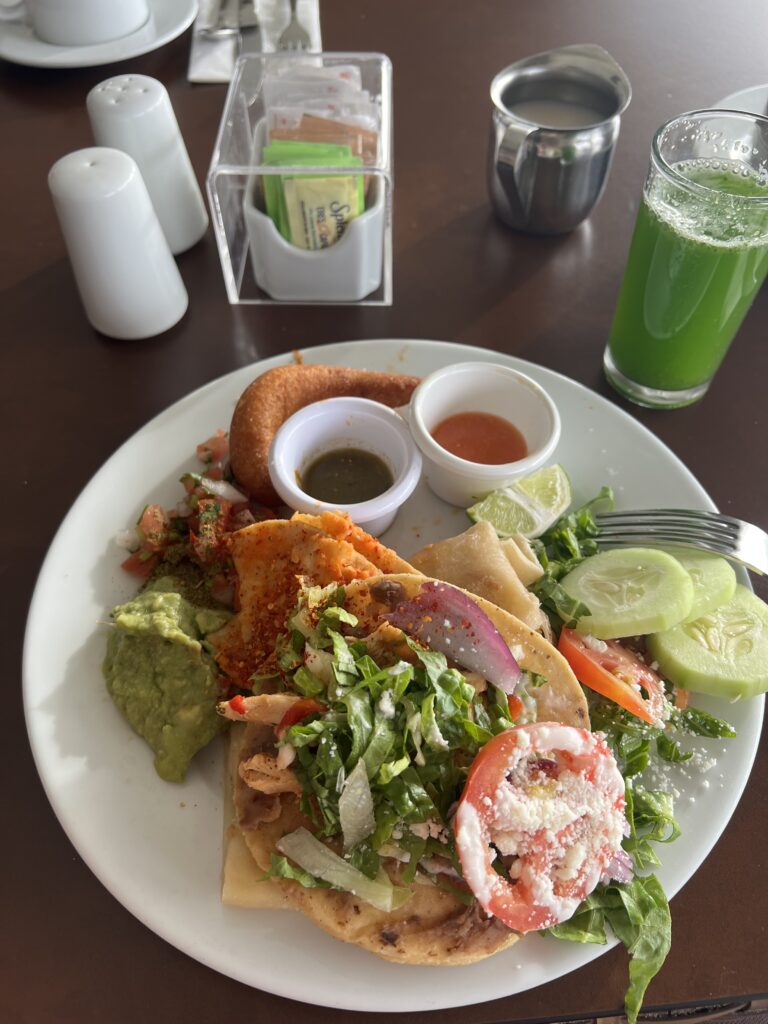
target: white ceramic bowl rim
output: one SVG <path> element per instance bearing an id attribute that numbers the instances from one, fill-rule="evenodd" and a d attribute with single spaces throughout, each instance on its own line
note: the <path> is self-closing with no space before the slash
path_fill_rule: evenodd
<path id="1" fill-rule="evenodd" d="M 538 467 L 553 450 L 559 438 L 561 426 L 557 407 L 543 387 L 526 375 L 510 367 L 499 364 L 480 362 L 464 362 L 454 364 L 432 374 L 423 380 L 414 393 L 410 409 L 412 430 L 419 447 L 425 455 L 446 468 L 468 476 L 476 476 L 480 472 L 485 476 L 502 478 L 509 477 L 511 473 L 520 476 Z M 523 458 L 512 462 L 500 464 L 477 463 L 452 454 L 436 442 L 424 422 L 421 407 L 426 395 L 447 377 L 468 372 L 489 372 L 497 376 L 505 376 L 519 385 L 525 386 L 539 401 L 543 416 L 550 422 L 546 441 Z"/>
<path id="2" fill-rule="evenodd" d="M 340 396 L 321 400 L 303 407 L 286 420 L 277 431 L 270 448 L 269 467 L 273 482 L 294 499 L 297 507 L 348 512 L 353 521 L 361 525 L 385 515 L 402 504 L 414 489 L 421 475 L 421 456 L 405 421 L 395 410 L 378 402 L 353 396 Z M 283 450 L 289 437 L 322 411 L 326 412 L 331 405 L 336 409 L 347 408 L 348 413 L 366 416 L 386 425 L 399 435 L 407 455 L 403 469 L 398 473 L 391 486 L 381 494 L 363 502 L 342 504 L 327 502 L 314 498 L 298 486 L 295 479 L 295 467 L 286 467 Z M 382 456 L 387 454 L 387 444 L 381 444 L 380 449 Z M 312 446 L 310 436 L 307 450 Z"/>

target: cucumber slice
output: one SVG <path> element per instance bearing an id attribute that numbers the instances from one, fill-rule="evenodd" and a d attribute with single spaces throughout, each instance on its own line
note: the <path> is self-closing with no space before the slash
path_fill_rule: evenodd
<path id="1" fill-rule="evenodd" d="M 730 600 L 735 591 L 737 582 L 735 571 L 729 562 L 718 555 L 679 548 L 665 548 L 665 550 L 679 561 L 692 578 L 694 589 L 693 603 L 690 611 L 684 621 L 692 621 L 704 615 Z"/>
<path id="2" fill-rule="evenodd" d="M 743 585 L 737 585 L 733 596 L 729 601 L 694 621 L 682 623 L 666 631 L 657 633 L 647 638 L 648 651 L 659 664 L 661 672 L 679 687 L 731 699 L 751 696 L 768 690 L 768 606 Z"/>
<path id="3" fill-rule="evenodd" d="M 590 614 L 579 620 L 576 627 L 578 631 L 604 640 L 662 631 L 680 622 L 689 614 L 693 600 L 694 587 L 690 576 L 675 557 L 658 549 L 627 548 L 603 552 L 586 559 L 560 581 L 564 591 L 590 608 Z"/>

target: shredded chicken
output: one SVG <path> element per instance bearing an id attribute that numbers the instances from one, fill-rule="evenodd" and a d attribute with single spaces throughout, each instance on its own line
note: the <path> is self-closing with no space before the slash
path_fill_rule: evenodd
<path id="1" fill-rule="evenodd" d="M 417 662 L 416 656 L 409 647 L 401 630 L 387 623 L 381 623 L 374 631 L 364 638 L 368 653 L 380 667 L 390 666 L 399 661 Z"/>
<path id="2" fill-rule="evenodd" d="M 468 682 L 474 687 L 476 694 L 484 693 L 487 689 L 487 680 L 477 672 L 465 670 L 463 674 Z"/>
<path id="3" fill-rule="evenodd" d="M 238 824 L 242 830 L 256 830 L 263 824 L 277 820 L 283 811 L 280 795 L 267 795 L 244 787 L 244 793 L 249 795 L 250 799 L 240 798 L 238 802 Z"/>
<path id="4" fill-rule="evenodd" d="M 286 713 L 300 698 L 294 694 L 284 693 L 277 694 L 263 694 L 242 698 L 238 705 L 243 710 L 237 711 L 229 701 L 220 702 L 217 706 L 218 713 L 229 720 L 241 722 L 249 722 L 260 724 L 278 725 Z"/>
<path id="5" fill-rule="evenodd" d="M 268 794 L 295 793 L 300 795 L 303 791 L 301 785 L 291 769 L 279 767 L 275 756 L 269 754 L 259 753 L 240 763 L 238 770 L 241 778 L 251 789 Z"/>

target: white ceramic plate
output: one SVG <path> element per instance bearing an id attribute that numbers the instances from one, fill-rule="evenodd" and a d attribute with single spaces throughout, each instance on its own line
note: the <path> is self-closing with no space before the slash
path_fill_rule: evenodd
<path id="1" fill-rule="evenodd" d="M 139 30 L 115 40 L 84 46 L 58 46 L 41 41 L 35 36 L 31 27 L 26 21 L 0 21 L 0 58 L 22 65 L 56 68 L 71 68 L 97 66 L 134 58 L 165 45 L 186 30 L 195 18 L 198 6 L 197 0 L 148 0 L 150 18 Z"/>
<path id="2" fill-rule="evenodd" d="M 500 998 L 550 981 L 600 956 L 607 947 L 574 945 L 533 935 L 487 961 L 454 970 L 398 966 L 330 938 L 298 913 L 230 909 L 220 904 L 222 786 L 222 750 L 217 746 L 199 754 L 183 787 L 165 783 L 155 774 L 149 749 L 127 726 L 107 696 L 100 669 L 105 643 L 103 624 L 112 605 L 132 595 L 135 585 L 119 567 L 121 554 L 112 541 L 117 531 L 135 521 L 147 501 L 176 504 L 181 472 L 195 464 L 194 446 L 219 427 L 228 427 L 235 400 L 261 371 L 288 360 L 285 356 L 240 369 L 184 398 L 148 423 L 113 455 L 82 492 L 57 533 L 42 568 L 29 613 L 24 652 L 25 714 L 36 763 L 53 808 L 75 847 L 107 889 L 153 931 L 200 962 L 245 983 L 292 999 L 352 1010 L 399 1011 L 431 1010 Z M 547 389 L 559 407 L 564 429 L 555 457 L 570 473 L 577 501 L 588 500 L 607 482 L 615 488 L 618 505 L 626 508 L 659 505 L 713 508 L 711 500 L 687 469 L 657 438 L 616 406 L 570 380 L 545 369 L 491 352 L 442 342 L 391 340 L 341 343 L 308 350 L 307 360 L 422 375 L 450 363 L 470 359 L 502 362 L 527 372 Z M 763 699 L 732 705 L 703 700 L 700 704 L 732 721 L 739 731 L 738 740 L 705 742 L 720 760 L 708 774 L 682 780 L 678 811 L 684 835 L 660 852 L 665 864 L 659 873 L 669 896 L 675 893 L 702 863 L 731 816 L 748 777 L 760 733 Z M 428 541 L 461 532 L 468 524 L 463 512 L 442 503 L 421 483 L 383 539 L 407 557 Z"/>
<path id="3" fill-rule="evenodd" d="M 730 94 L 714 104 L 713 109 L 729 109 L 768 116 L 768 85 L 759 85 Z"/>

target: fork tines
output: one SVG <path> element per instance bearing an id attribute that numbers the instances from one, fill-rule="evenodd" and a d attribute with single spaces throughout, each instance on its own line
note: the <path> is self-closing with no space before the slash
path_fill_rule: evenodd
<path id="1" fill-rule="evenodd" d="M 597 516 L 597 521 L 600 526 L 611 531 L 633 529 L 642 530 L 684 532 L 689 536 L 694 535 L 721 541 L 730 540 L 735 542 L 743 525 L 739 520 L 715 514 L 690 510 L 661 509 L 635 512 L 606 513 Z"/>
<path id="2" fill-rule="evenodd" d="M 311 39 L 309 33 L 302 25 L 298 17 L 296 0 L 291 0 L 290 9 L 291 7 L 290 21 L 279 37 L 277 47 L 279 51 L 291 51 L 300 52 L 311 48 Z"/>
<path id="3" fill-rule="evenodd" d="M 643 543 L 660 544 L 674 544 L 701 549 L 719 554 L 740 562 L 762 574 L 768 573 L 768 536 L 759 528 L 730 516 L 707 511 L 683 509 L 655 509 L 627 512 L 604 513 L 595 517 L 600 531 L 598 543 L 604 546 L 630 545 Z"/>

